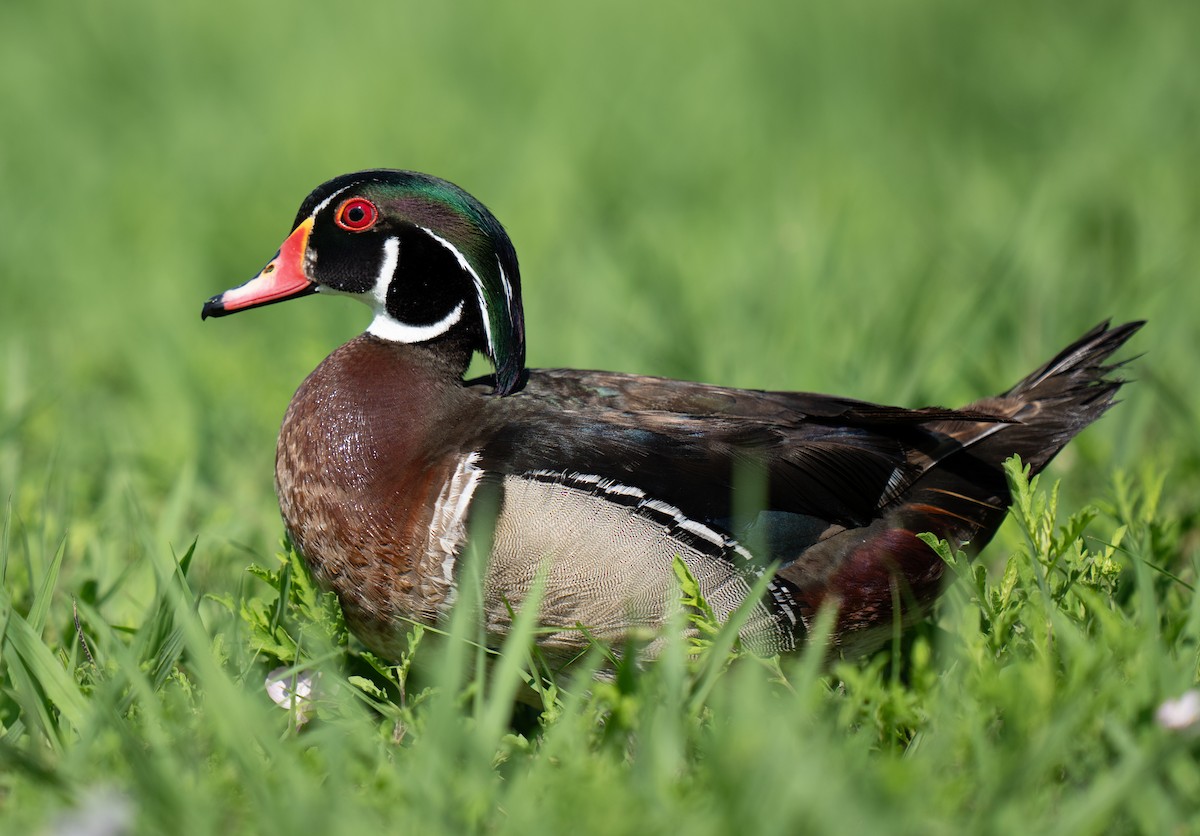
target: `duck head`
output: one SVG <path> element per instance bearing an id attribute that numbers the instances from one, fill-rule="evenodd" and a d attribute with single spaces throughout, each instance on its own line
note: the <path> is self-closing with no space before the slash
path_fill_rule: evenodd
<path id="1" fill-rule="evenodd" d="M 481 203 L 459 187 L 439 178 L 408 171 L 377 169 L 342 175 L 319 186 L 302 202 L 292 232 L 266 266 L 249 282 L 211 298 L 203 307 L 202 318 L 225 315 L 315 293 L 353 296 L 373 308 L 374 318 L 366 331 L 379 339 L 403 343 L 426 343 L 444 339 L 469 350 L 484 353 L 495 367 L 495 392 L 505 396 L 520 388 L 525 349 L 518 264 L 514 248 L 500 223 Z"/>

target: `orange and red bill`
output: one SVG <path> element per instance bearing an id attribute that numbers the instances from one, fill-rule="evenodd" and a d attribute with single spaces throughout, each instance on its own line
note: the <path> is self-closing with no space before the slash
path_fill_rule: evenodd
<path id="1" fill-rule="evenodd" d="M 311 217 L 301 223 L 284 242 L 274 257 L 256 276 L 241 286 L 226 291 L 213 297 L 203 305 L 202 318 L 222 316 L 256 307 L 267 305 L 316 292 L 319 287 L 305 275 L 304 265 L 308 239 L 314 225 Z"/>

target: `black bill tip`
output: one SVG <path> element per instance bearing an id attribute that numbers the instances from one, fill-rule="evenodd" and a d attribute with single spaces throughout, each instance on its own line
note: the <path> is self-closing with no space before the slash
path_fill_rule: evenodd
<path id="1" fill-rule="evenodd" d="M 222 300 L 224 294 L 220 294 L 211 298 L 205 302 L 202 308 L 201 317 L 202 320 L 212 317 L 218 317 L 226 315 L 231 312 L 226 309 Z"/>

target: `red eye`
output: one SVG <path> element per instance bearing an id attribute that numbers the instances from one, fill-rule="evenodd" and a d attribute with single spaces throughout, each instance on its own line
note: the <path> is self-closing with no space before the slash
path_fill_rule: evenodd
<path id="1" fill-rule="evenodd" d="M 378 211 L 375 205 L 370 201 L 360 197 L 356 197 L 347 200 L 339 206 L 335 214 L 335 221 L 338 226 L 353 232 L 362 232 L 372 227 L 378 219 Z"/>

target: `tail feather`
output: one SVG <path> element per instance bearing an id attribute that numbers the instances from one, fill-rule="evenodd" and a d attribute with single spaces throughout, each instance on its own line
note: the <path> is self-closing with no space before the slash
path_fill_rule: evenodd
<path id="1" fill-rule="evenodd" d="M 1110 321 L 1106 320 L 1096 326 L 1062 351 L 1053 359 L 1018 383 L 1001 397 L 1019 396 L 1055 379 L 1064 377 L 1077 387 L 1081 382 L 1084 387 L 1097 387 L 1114 391 L 1124 381 L 1103 379 L 1105 375 L 1129 362 L 1124 361 L 1106 366 L 1100 363 L 1113 353 L 1144 325 L 1145 321 L 1128 322 L 1115 328 L 1109 328 Z"/>
<path id="2" fill-rule="evenodd" d="M 1105 364 L 1106 360 L 1144 325 L 1144 321 L 1129 322 L 1112 329 L 1105 320 L 1003 394 L 971 404 L 967 409 L 993 412 L 1010 418 L 1015 422 L 972 443 L 969 438 L 962 439 L 980 459 L 1001 461 L 1015 453 L 1030 465 L 1034 473 L 1039 472 L 1077 433 L 1096 420 L 1115 403 L 1115 394 L 1126 381 L 1122 378 L 1109 376 L 1129 361 Z"/>
<path id="3" fill-rule="evenodd" d="M 1136 321 L 1112 328 L 1105 321 L 1000 396 L 984 399 L 964 408 L 969 417 L 937 420 L 924 425 L 940 441 L 927 469 L 887 507 L 882 517 L 863 527 L 846 529 L 823 538 L 777 572 L 776 584 L 794 596 L 808 624 L 828 598 L 835 595 L 839 605 L 836 639 L 843 651 L 863 652 L 879 645 L 895 627 L 895 602 L 900 601 L 905 621 L 919 617 L 938 595 L 945 565 L 916 535 L 928 532 L 974 554 L 990 541 L 1007 513 L 1011 498 L 1002 463 L 1016 453 L 1038 473 L 1074 436 L 1112 406 L 1123 379 L 1110 375 L 1124 364 L 1104 362 L 1145 323 Z M 991 416 L 991 420 L 971 420 L 977 414 Z"/>
<path id="4" fill-rule="evenodd" d="M 940 459 L 898 500 L 895 512 L 899 520 L 912 531 L 932 531 L 957 543 L 970 542 L 972 552 L 982 548 L 996 531 L 1011 501 L 1002 462 L 1016 454 L 1037 474 L 1077 434 L 1115 404 L 1115 395 L 1125 380 L 1110 375 L 1125 363 L 1105 364 L 1105 360 L 1145 324 L 1139 320 L 1110 329 L 1108 322 L 1101 323 L 1003 394 L 975 402 L 964 409 L 1008 418 L 1012 423 L 937 422 L 929 428 L 950 438 L 957 449 Z"/>

